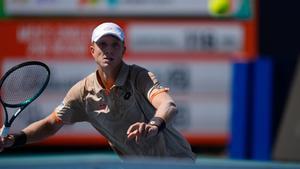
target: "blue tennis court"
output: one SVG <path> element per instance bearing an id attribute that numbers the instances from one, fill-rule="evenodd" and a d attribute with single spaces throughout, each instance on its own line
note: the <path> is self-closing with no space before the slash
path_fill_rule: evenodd
<path id="1" fill-rule="evenodd" d="M 243 160 L 234 160 L 219 158 L 214 158 L 198 157 L 196 164 L 192 164 L 184 162 L 172 160 L 157 160 L 135 159 L 129 160 L 125 162 L 119 159 L 115 154 L 109 153 L 86 153 L 82 154 L 38 154 L 26 155 L 8 156 L 0 157 L 0 169 L 24 169 L 28 168 L 33 169 L 300 169 L 300 164 L 295 163 L 283 162 L 258 162 Z"/>

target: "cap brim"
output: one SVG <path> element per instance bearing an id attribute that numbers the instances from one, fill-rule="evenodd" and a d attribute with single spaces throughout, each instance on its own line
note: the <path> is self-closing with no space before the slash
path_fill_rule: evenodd
<path id="1" fill-rule="evenodd" d="M 108 32 L 106 33 L 105 33 L 101 35 L 98 36 L 100 37 L 96 37 L 95 40 L 92 41 L 96 42 L 103 37 L 109 35 L 113 36 L 117 38 L 121 41 L 123 42 L 125 40 L 121 37 L 119 37 L 121 36 L 115 33 L 109 32 Z"/>

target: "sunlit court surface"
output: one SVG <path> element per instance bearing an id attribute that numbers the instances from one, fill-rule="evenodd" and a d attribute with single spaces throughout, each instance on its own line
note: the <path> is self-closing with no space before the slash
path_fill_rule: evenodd
<path id="1" fill-rule="evenodd" d="M 133 158 L 122 160 L 117 156 L 113 153 L 90 153 L 72 154 L 68 153 L 64 154 L 40 154 L 8 156 L 4 156 L 0 157 L 0 169 L 24 169 L 28 168 L 33 169 L 98 169 L 169 169 L 300 169 L 300 165 L 296 163 L 284 162 L 267 162 L 248 160 L 235 160 L 212 157 L 198 157 L 195 163 L 174 159 L 165 159 L 163 160 L 159 159 Z"/>

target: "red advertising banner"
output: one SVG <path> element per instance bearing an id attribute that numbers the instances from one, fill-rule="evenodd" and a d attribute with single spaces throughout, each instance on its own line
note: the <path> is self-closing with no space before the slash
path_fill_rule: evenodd
<path id="1" fill-rule="evenodd" d="M 147 59 L 150 56 L 155 59 L 179 59 L 183 58 L 198 59 L 227 59 L 252 59 L 256 57 L 257 49 L 256 32 L 255 23 L 251 21 L 239 22 L 241 21 L 210 21 L 188 20 L 181 21 L 167 20 L 151 20 L 143 21 L 126 19 L 128 20 L 112 20 L 124 27 L 127 36 L 126 38 L 127 50 L 126 57 L 131 58 Z M 47 20 L 43 19 L 26 19 L 24 20 L 2 20 L 0 29 L 3 40 L 0 43 L 1 48 L 0 52 L 0 56 L 5 57 L 31 57 L 50 59 L 54 59 L 58 57 L 64 56 L 64 58 L 82 59 L 90 56 L 89 51 L 90 38 L 93 28 L 105 20 L 94 20 L 90 19 L 84 20 L 73 19 L 57 20 L 51 19 Z"/>

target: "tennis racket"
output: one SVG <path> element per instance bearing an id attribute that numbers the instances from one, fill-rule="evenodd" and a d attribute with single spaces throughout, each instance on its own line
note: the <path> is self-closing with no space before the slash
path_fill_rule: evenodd
<path id="1" fill-rule="evenodd" d="M 45 64 L 41 62 L 37 61 L 28 61 L 17 65 L 9 69 L 3 76 L 0 81 L 0 101 L 3 107 L 5 113 L 5 117 L 3 126 L 1 132 L 1 137 L 6 137 L 13 122 L 20 113 L 31 103 L 37 98 L 38 98 L 45 89 L 49 81 L 50 77 L 50 71 L 49 67 Z M 12 108 L 16 110 L 9 113 L 8 108 Z"/>

